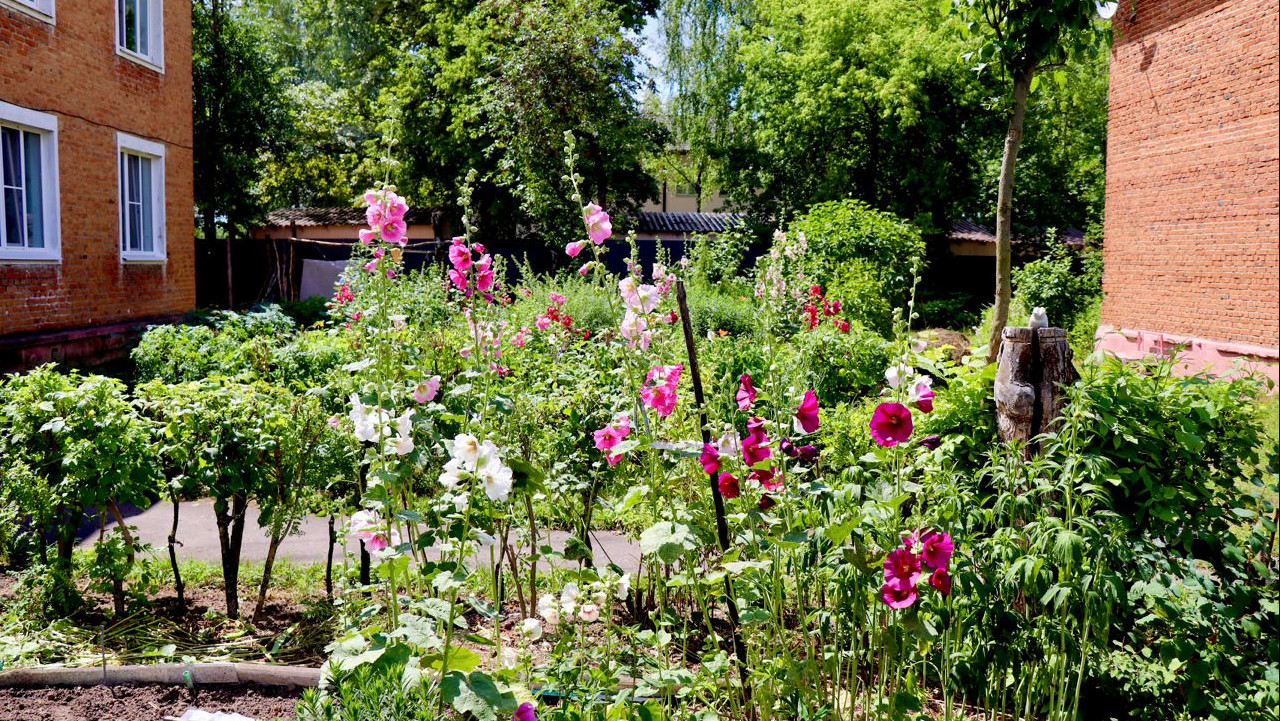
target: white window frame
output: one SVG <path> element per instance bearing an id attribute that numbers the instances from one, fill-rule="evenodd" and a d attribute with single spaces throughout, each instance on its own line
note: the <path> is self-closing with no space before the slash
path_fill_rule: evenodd
<path id="1" fill-rule="evenodd" d="M 0 0 L 0 6 L 7 7 L 45 22 L 55 25 L 55 0 Z"/>
<path id="2" fill-rule="evenodd" d="M 167 260 L 166 247 L 165 166 L 165 146 L 160 143 L 118 131 L 115 164 L 118 177 L 117 192 L 118 218 L 119 228 L 117 244 L 122 262 L 163 262 Z M 144 157 L 151 160 L 151 190 L 153 242 L 153 250 L 149 252 L 127 250 L 127 229 L 125 201 L 126 180 L 121 171 L 121 156 L 126 154 Z"/>
<path id="3" fill-rule="evenodd" d="M 56 115 L 32 110 L 0 101 L 0 124 L 41 135 L 41 176 L 44 230 L 44 247 L 35 249 L 0 246 L 0 262 L 26 261 L 57 262 L 61 260 L 60 245 L 60 213 L 58 164 L 58 119 Z"/>
<path id="4" fill-rule="evenodd" d="M 125 0 L 115 0 L 113 8 L 115 35 L 114 43 L 117 54 L 159 72 L 164 73 L 164 44 L 163 0 L 131 0 L 139 3 L 147 2 L 147 32 L 148 52 L 144 54 L 127 48 L 123 44 L 121 22 Z"/>

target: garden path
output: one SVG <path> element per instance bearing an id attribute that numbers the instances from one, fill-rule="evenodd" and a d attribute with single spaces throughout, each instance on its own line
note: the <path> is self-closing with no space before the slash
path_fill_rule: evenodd
<path id="1" fill-rule="evenodd" d="M 219 542 L 211 498 L 181 503 L 178 535 L 178 559 L 194 559 L 217 563 L 220 559 Z M 308 515 L 302 522 L 299 534 L 286 538 L 280 546 L 278 557 L 297 563 L 321 563 L 325 561 L 327 550 L 327 518 Z M 160 557 L 165 557 L 168 535 L 172 521 L 172 506 L 166 502 L 156 504 L 146 509 L 121 508 L 128 524 L 137 527 L 137 534 L 143 542 L 151 544 Z M 592 541 L 600 566 L 611 561 L 632 574 L 638 571 L 640 555 L 639 544 L 613 531 L 593 531 Z M 248 508 L 241 558 L 246 563 L 262 562 L 266 557 L 269 539 L 266 531 L 258 526 L 258 507 Z M 97 517 L 80 528 L 79 548 L 90 549 L 97 537 Z M 339 536 L 339 548 L 335 550 L 335 561 L 340 561 L 342 550 L 357 551 L 359 547 L 344 536 Z M 551 531 L 551 546 L 562 551 L 568 532 Z"/>

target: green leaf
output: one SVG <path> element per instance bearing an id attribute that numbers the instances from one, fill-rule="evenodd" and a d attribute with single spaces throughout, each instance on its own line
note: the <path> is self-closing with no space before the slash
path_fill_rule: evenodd
<path id="1" fill-rule="evenodd" d="M 642 555 L 656 555 L 665 563 L 673 563 L 686 552 L 694 550 L 698 547 L 697 539 L 688 525 L 669 522 L 660 522 L 651 526 L 642 533 L 640 539 L 640 548 Z"/>

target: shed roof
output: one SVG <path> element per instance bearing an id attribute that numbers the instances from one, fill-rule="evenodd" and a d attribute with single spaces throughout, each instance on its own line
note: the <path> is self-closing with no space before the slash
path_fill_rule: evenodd
<path id="1" fill-rule="evenodd" d="M 946 234 L 947 239 L 953 241 L 966 241 L 987 244 L 994 244 L 996 240 L 995 232 L 985 227 L 964 219 L 952 220 L 951 230 Z M 1083 245 L 1085 235 L 1083 231 L 1075 228 L 1068 228 L 1057 231 L 1060 242 L 1070 245 Z M 1042 228 L 1029 228 L 1027 233 L 1013 238 L 1013 242 L 1024 242 L 1033 241 L 1041 237 L 1046 229 Z"/>
<path id="2" fill-rule="evenodd" d="M 268 213 L 263 225 L 269 227 L 287 227 L 293 225 L 304 227 L 313 226 L 366 226 L 365 210 L 361 208 L 338 207 L 297 207 L 273 210 Z M 430 208 L 410 208 L 404 217 L 407 225 L 424 224 L 431 224 L 434 210 Z"/>
<path id="3" fill-rule="evenodd" d="M 743 223 L 744 216 L 735 213 L 691 212 L 640 212 L 638 218 L 637 231 L 643 233 L 719 233 L 729 228 Z"/>

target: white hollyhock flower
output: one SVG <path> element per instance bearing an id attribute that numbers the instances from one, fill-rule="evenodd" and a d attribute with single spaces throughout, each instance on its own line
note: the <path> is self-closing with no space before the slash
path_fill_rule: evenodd
<path id="1" fill-rule="evenodd" d="M 578 612 L 578 617 L 585 622 L 590 623 L 597 621 L 600 615 L 600 609 L 595 603 L 589 603 L 583 605 Z"/>
<path id="2" fill-rule="evenodd" d="M 412 437 L 412 409 L 407 409 L 396 421 L 396 437 L 388 440 L 388 449 L 396 455 L 405 455 L 413 451 L 415 446 Z"/>
<path id="3" fill-rule="evenodd" d="M 630 573 L 623 573 L 617 580 L 614 588 L 615 596 L 620 600 L 624 600 L 629 596 L 631 581 Z"/>
<path id="4" fill-rule="evenodd" d="M 885 372 L 885 378 L 890 388 L 896 389 L 914 375 L 914 371 L 911 367 L 904 364 L 897 364 L 888 368 Z"/>
<path id="5" fill-rule="evenodd" d="M 486 494 L 492 501 L 502 502 L 507 500 L 513 485 L 513 473 L 511 469 L 497 461 L 491 461 L 476 472 L 484 486 Z"/>
<path id="6" fill-rule="evenodd" d="M 520 624 L 519 629 L 522 637 L 530 642 L 538 641 L 543 636 L 543 627 L 541 622 L 536 618 L 526 618 Z"/>
<path id="7" fill-rule="evenodd" d="M 462 483 L 466 476 L 466 472 L 463 470 L 461 461 L 457 459 L 452 459 L 446 463 L 438 479 L 440 484 L 446 488 L 452 490 L 456 490 Z"/>
<path id="8" fill-rule="evenodd" d="M 464 433 L 459 435 L 453 440 L 450 455 L 464 464 L 468 467 L 474 468 L 480 456 L 482 446 L 479 440 L 473 435 Z"/>

